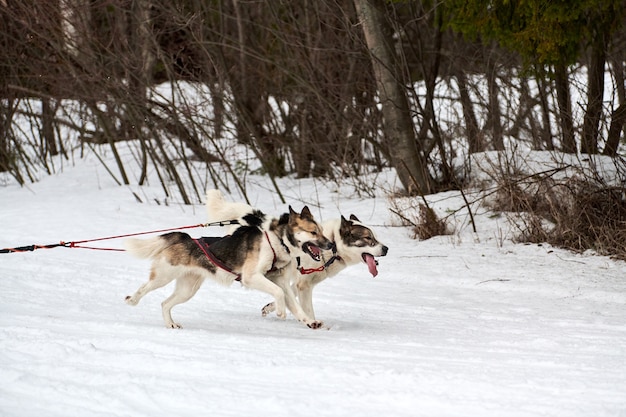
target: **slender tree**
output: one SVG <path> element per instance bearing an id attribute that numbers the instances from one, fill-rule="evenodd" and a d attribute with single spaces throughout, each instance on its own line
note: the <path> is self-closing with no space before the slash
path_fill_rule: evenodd
<path id="1" fill-rule="evenodd" d="M 426 163 L 416 140 L 406 93 L 398 68 L 398 60 L 392 47 L 391 39 L 393 34 L 385 14 L 384 4 L 382 0 L 353 0 L 361 22 L 367 45 L 370 53 L 383 112 L 385 136 L 393 164 L 405 189 L 411 193 L 426 194 L 433 190 L 433 182 L 428 170 Z"/>

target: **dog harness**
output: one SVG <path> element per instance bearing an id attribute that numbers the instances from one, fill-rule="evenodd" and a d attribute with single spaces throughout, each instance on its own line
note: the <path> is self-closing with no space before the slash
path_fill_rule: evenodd
<path id="1" fill-rule="evenodd" d="M 272 251 L 273 255 L 272 267 L 266 272 L 273 272 L 280 269 L 276 267 L 277 256 L 275 251 L 272 245 L 268 234 L 266 230 L 264 233 L 268 243 Z M 283 247 L 288 254 L 291 253 L 289 249 L 281 239 L 280 242 Z"/>
<path id="2" fill-rule="evenodd" d="M 241 281 L 241 274 L 235 272 L 218 259 L 213 253 L 210 249 L 210 245 L 223 238 L 217 237 L 202 237 L 193 240 L 202 251 L 212 264 L 213 264 L 217 267 L 230 273 L 236 276 L 235 281 Z"/>
<path id="3" fill-rule="evenodd" d="M 234 271 L 216 257 L 214 253 L 210 249 L 210 245 L 222 239 L 221 237 L 203 237 L 193 240 L 209 260 L 212 263 L 217 267 L 236 276 L 235 281 L 241 281 L 241 273 L 234 272 Z M 264 234 L 273 254 L 272 267 L 266 272 L 273 272 L 280 269 L 276 267 L 277 255 L 272 245 L 267 230 Z M 288 253 L 290 253 L 289 249 L 281 239 L 281 244 Z"/>
<path id="4" fill-rule="evenodd" d="M 301 262 L 300 257 L 296 257 L 297 263 L 297 269 L 302 275 L 306 275 L 326 270 L 330 265 L 336 261 L 340 261 L 342 259 L 337 253 L 336 245 L 333 242 L 332 252 L 333 250 L 333 256 L 321 266 L 316 268 L 307 268 L 301 267 Z"/>

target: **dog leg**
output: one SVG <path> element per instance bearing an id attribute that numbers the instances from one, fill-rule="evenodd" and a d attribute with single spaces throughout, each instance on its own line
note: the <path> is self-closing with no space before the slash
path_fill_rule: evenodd
<path id="1" fill-rule="evenodd" d="M 306 280 L 302 280 L 297 283 L 298 299 L 303 310 L 306 315 L 312 319 L 315 319 L 315 315 L 312 301 L 312 297 L 313 287 L 310 282 Z"/>
<path id="2" fill-rule="evenodd" d="M 282 288 L 268 279 L 261 273 L 256 272 L 249 275 L 246 274 L 242 275 L 242 283 L 245 287 L 265 292 L 273 296 L 275 300 L 275 309 L 277 317 L 284 319 L 286 318 L 285 301 L 285 294 Z"/>
<path id="3" fill-rule="evenodd" d="M 174 277 L 170 274 L 164 273 L 158 273 L 159 268 L 155 261 L 151 269 L 149 281 L 140 286 L 138 290 L 131 296 L 126 296 L 125 300 L 127 304 L 135 306 L 137 305 L 141 298 L 150 292 L 154 290 L 162 287 L 166 285 L 172 281 Z"/>
<path id="4" fill-rule="evenodd" d="M 274 302 L 270 302 L 262 308 L 262 316 L 265 317 L 274 311 L 275 311 L 275 304 Z"/>
<path id="5" fill-rule="evenodd" d="M 162 312 L 166 327 L 176 329 L 183 327 L 179 324 L 174 322 L 171 315 L 171 311 L 174 306 L 181 304 L 187 301 L 195 295 L 204 280 L 204 278 L 196 274 L 190 273 L 177 277 L 176 286 L 172 295 L 162 302 Z"/>
<path id="6" fill-rule="evenodd" d="M 312 303 L 312 286 L 308 285 L 304 291 L 300 290 L 298 286 L 295 285 L 282 287 L 280 288 L 284 288 L 287 307 L 298 320 L 304 322 L 309 327 L 315 329 L 319 328 L 323 326 L 323 322 L 315 320 Z M 275 302 L 270 302 L 262 308 L 262 316 L 265 317 L 275 310 Z M 297 297 L 294 291 L 299 291 Z M 278 282 L 279 286 L 282 283 Z"/>
<path id="7" fill-rule="evenodd" d="M 261 311 L 263 317 L 265 317 L 274 311 L 275 311 L 275 304 L 274 302 L 270 302 L 263 307 Z M 294 283 L 291 287 L 297 298 L 297 294 L 298 290 L 295 284 Z"/>
<path id="8" fill-rule="evenodd" d="M 323 322 L 312 319 L 311 316 L 306 313 L 301 306 L 296 300 L 296 298 L 292 288 L 288 282 L 284 288 L 287 307 L 298 320 L 304 323 L 309 327 L 313 329 L 319 328 L 323 326 Z"/>

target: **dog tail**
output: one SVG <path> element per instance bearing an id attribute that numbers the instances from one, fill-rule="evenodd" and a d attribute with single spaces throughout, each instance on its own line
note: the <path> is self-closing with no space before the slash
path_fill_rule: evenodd
<path id="1" fill-rule="evenodd" d="M 123 247 L 131 254 L 136 257 L 144 259 L 157 257 L 161 252 L 169 246 L 169 243 L 160 236 L 148 239 L 138 239 L 132 238 L 123 240 Z"/>
<path id="2" fill-rule="evenodd" d="M 212 189 L 206 191 L 206 207 L 209 222 L 213 222 L 237 220 L 242 224 L 246 224 L 249 223 L 243 219 L 254 212 L 255 212 L 254 208 L 247 204 L 238 202 L 229 202 L 225 200 L 220 190 Z"/>

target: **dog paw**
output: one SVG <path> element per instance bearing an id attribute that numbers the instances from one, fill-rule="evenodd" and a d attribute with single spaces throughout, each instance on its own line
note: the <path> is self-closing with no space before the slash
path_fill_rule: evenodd
<path id="1" fill-rule="evenodd" d="M 323 322 L 319 321 L 312 321 L 314 322 L 307 323 L 307 326 L 312 329 L 318 329 L 323 327 Z"/>
<path id="2" fill-rule="evenodd" d="M 274 302 L 270 302 L 272 303 L 269 303 L 265 306 L 262 309 L 262 316 L 265 317 L 275 310 L 275 306 Z"/>
<path id="3" fill-rule="evenodd" d="M 283 320 L 286 319 L 286 311 L 284 310 L 282 311 L 278 311 L 277 310 L 276 315 L 278 318 Z"/>
<path id="4" fill-rule="evenodd" d="M 166 324 L 166 328 L 175 329 L 182 329 L 182 325 L 178 324 L 179 323 L 171 322 L 173 323 Z"/>
<path id="5" fill-rule="evenodd" d="M 134 306 L 138 304 L 138 301 L 136 300 L 131 296 L 126 296 L 125 301 L 128 305 L 130 305 Z"/>

